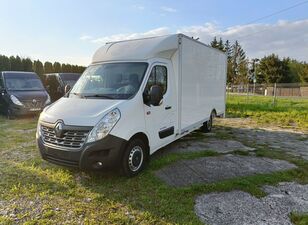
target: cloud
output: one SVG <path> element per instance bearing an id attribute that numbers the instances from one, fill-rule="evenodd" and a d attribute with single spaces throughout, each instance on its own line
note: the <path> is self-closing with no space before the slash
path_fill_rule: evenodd
<path id="1" fill-rule="evenodd" d="M 138 10 L 142 10 L 141 11 L 145 9 L 145 7 L 141 5 L 135 5 L 132 7 Z"/>
<path id="2" fill-rule="evenodd" d="M 83 41 L 91 40 L 92 38 L 93 37 L 88 35 L 84 35 L 79 38 L 79 39 Z"/>
<path id="3" fill-rule="evenodd" d="M 308 20 L 301 20 L 299 21 L 279 21 L 274 24 L 253 24 L 230 27 L 226 29 L 221 29 L 216 25 L 211 23 L 207 23 L 203 25 L 197 26 L 184 27 L 177 30 L 178 33 L 183 33 L 189 36 L 199 37 L 202 42 L 208 43 L 212 40 L 214 36 L 221 37 L 225 40 L 228 39 L 231 41 L 239 40 L 240 43 L 247 52 L 248 57 L 252 58 L 256 57 L 260 58 L 266 55 L 273 53 L 286 57 L 296 58 L 296 59 L 308 61 L 308 56 L 307 52 L 308 48 Z"/>
<path id="4" fill-rule="evenodd" d="M 229 27 L 225 29 L 220 28 L 217 23 L 206 23 L 201 25 L 197 25 L 182 27 L 179 28 L 175 31 L 167 27 L 161 27 L 144 32 L 136 33 L 128 33 L 116 34 L 108 36 L 104 36 L 99 38 L 86 38 L 86 40 L 96 43 L 103 44 L 107 42 L 157 36 L 165 35 L 173 33 L 183 33 L 188 36 L 196 38 L 198 37 L 200 41 L 209 44 L 215 36 L 219 38 L 221 37 L 224 41 L 228 39 L 232 42 L 238 40 L 246 52 L 249 58 L 260 58 L 264 56 L 273 53 L 283 57 L 289 57 L 308 62 L 308 18 L 307 20 L 291 21 L 279 21 L 274 24 L 258 24 L 240 25 Z"/>
<path id="5" fill-rule="evenodd" d="M 109 36 L 106 36 L 90 40 L 94 43 L 100 43 L 102 44 L 113 41 L 127 40 L 132 39 L 149 37 L 165 35 L 170 33 L 169 29 L 166 27 L 162 27 L 158 28 L 141 33 L 121 34 L 117 34 Z"/>
<path id="6" fill-rule="evenodd" d="M 177 12 L 177 9 L 165 6 L 162 6 L 161 9 L 162 11 L 170 13 L 174 13 Z"/>

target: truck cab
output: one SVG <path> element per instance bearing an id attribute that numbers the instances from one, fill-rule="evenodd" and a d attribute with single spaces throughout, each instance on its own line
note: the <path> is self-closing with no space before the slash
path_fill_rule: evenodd
<path id="1" fill-rule="evenodd" d="M 211 127 L 213 115 L 224 115 L 225 105 L 226 58 L 224 54 L 199 43 L 181 34 L 174 35 L 108 43 L 97 51 L 94 55 L 91 63 L 74 86 L 67 95 L 43 110 L 38 122 L 37 137 L 38 146 L 43 159 L 61 165 L 77 167 L 83 169 L 97 169 L 118 166 L 126 176 L 133 176 L 139 173 L 144 167 L 151 154 L 166 145 L 201 127 L 209 131 Z M 210 71 L 204 71 L 204 67 L 209 67 Z M 200 45 L 203 51 L 199 53 Z"/>
<path id="2" fill-rule="evenodd" d="M 50 103 L 50 98 L 37 74 L 32 72 L 8 71 L 0 72 L 0 109 L 1 113 L 5 115 L 10 119 L 18 116 L 30 114 L 37 114 L 41 112 L 45 106 Z"/>

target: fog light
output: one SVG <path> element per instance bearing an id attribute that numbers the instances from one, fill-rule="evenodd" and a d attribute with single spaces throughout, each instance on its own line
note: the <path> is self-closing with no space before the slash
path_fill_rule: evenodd
<path id="1" fill-rule="evenodd" d="M 95 163 L 94 163 L 93 167 L 97 169 L 101 168 L 103 165 L 103 163 L 99 161 Z"/>

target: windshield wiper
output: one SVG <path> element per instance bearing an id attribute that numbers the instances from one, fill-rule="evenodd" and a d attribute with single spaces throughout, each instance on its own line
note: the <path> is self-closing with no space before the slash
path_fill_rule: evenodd
<path id="1" fill-rule="evenodd" d="M 80 97 L 83 97 L 81 94 L 77 93 L 69 93 Z"/>
<path id="2" fill-rule="evenodd" d="M 97 98 L 103 98 L 110 99 L 114 99 L 114 98 L 108 95 L 99 94 L 95 94 L 93 95 L 86 95 L 82 97 L 87 98 L 92 98 L 90 97 Z"/>

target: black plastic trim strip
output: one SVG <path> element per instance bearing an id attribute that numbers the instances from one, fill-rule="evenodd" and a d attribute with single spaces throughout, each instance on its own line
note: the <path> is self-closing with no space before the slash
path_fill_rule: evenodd
<path id="1" fill-rule="evenodd" d="M 161 140 L 162 139 L 165 138 L 174 134 L 174 126 L 173 126 L 171 127 L 170 127 L 159 132 L 159 136 Z"/>

